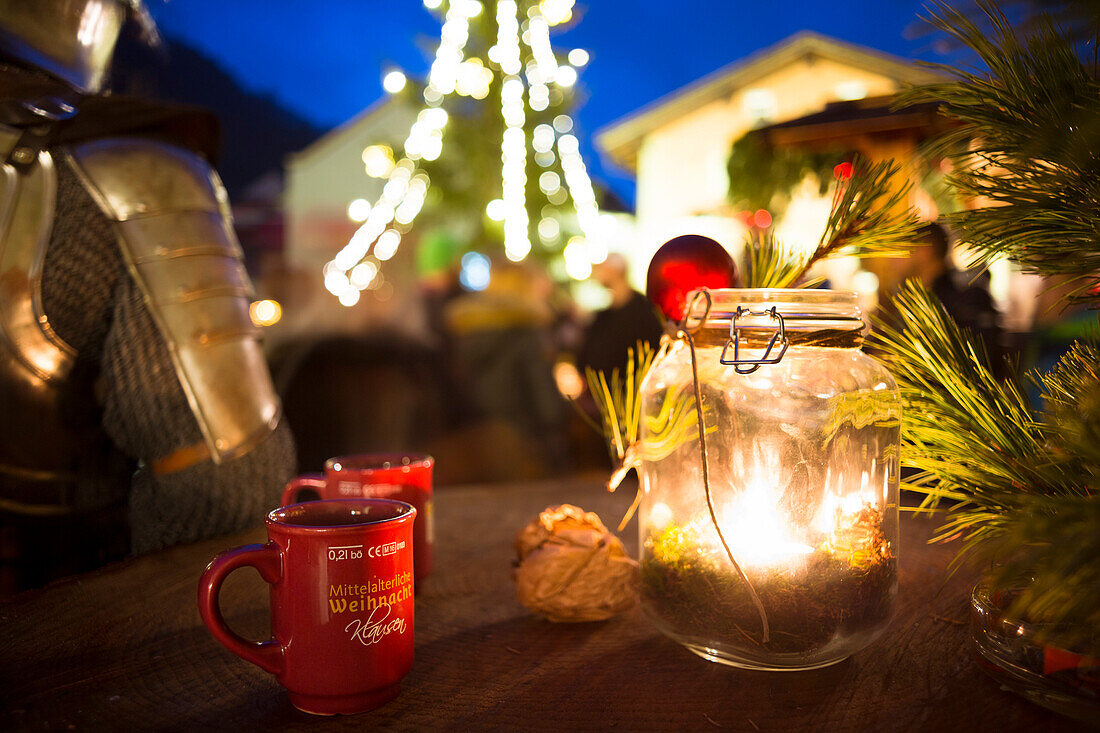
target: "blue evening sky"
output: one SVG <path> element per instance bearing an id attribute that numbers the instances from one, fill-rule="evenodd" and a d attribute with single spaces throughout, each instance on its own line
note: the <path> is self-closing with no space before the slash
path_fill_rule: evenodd
<path id="1" fill-rule="evenodd" d="M 672 0 L 578 0 L 579 21 L 551 38 L 559 49 L 582 47 L 592 54 L 589 66 L 581 71 L 580 84 L 587 99 L 576 115 L 587 160 L 594 174 L 631 202 L 634 195 L 629 175 L 602 166 L 592 142 L 593 132 L 706 74 L 805 28 L 904 57 L 937 60 L 929 39 L 913 33 L 925 0 Z M 155 0 L 149 3 L 164 34 L 179 37 L 215 59 L 250 89 L 270 94 L 314 123 L 327 128 L 345 121 L 381 97 L 381 70 L 395 65 L 418 77 L 425 75 L 441 22 L 417 0 L 172 0 L 165 4 Z"/>

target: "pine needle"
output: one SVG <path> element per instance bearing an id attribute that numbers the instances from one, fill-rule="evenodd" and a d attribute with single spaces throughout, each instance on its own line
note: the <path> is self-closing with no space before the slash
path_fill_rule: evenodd
<path id="1" fill-rule="evenodd" d="M 798 252 L 784 245 L 770 232 L 747 244 L 746 287 L 757 288 L 807 287 L 815 282 L 804 280 L 810 269 L 819 262 L 836 256 L 851 255 L 859 257 L 894 257 L 906 255 L 915 238 L 917 219 L 915 213 L 906 205 L 910 184 L 896 182 L 901 167 L 892 161 L 870 164 L 858 158 L 854 161 L 852 177 L 837 182 L 834 188 L 831 213 L 816 248 L 810 253 Z"/>
<path id="2" fill-rule="evenodd" d="M 693 438 L 697 416 L 692 395 L 688 392 L 678 393 L 670 392 L 656 414 L 645 418 L 646 439 L 642 439 L 642 403 L 639 392 L 643 381 L 652 365 L 667 352 L 668 344 L 664 343 L 655 352 L 648 343 L 639 341 L 634 349 L 629 348 L 624 379 L 617 368 L 613 371 L 609 380 L 605 372 L 586 369 L 586 375 L 589 387 L 601 419 L 603 433 L 612 460 L 621 467 L 615 474 L 619 481 L 628 470 L 643 461 L 655 461 L 666 457 L 679 446 Z M 713 432 L 716 428 L 708 427 L 707 432 Z M 611 484 L 617 485 L 618 481 L 613 478 Z"/>
<path id="3" fill-rule="evenodd" d="M 918 470 L 905 487 L 925 493 L 919 511 L 936 510 L 945 499 L 952 502 L 937 539 L 960 535 L 964 541 L 953 567 L 969 556 L 990 564 L 990 579 L 996 588 L 1019 590 L 1009 612 L 1043 624 L 1047 634 L 1061 644 L 1080 644 L 1094 652 L 1100 648 L 1100 350 L 1095 337 L 1075 345 L 1048 374 L 1030 373 L 1026 382 L 996 380 L 982 346 L 954 324 L 931 294 L 910 283 L 894 301 L 902 322 L 897 328 L 883 326 L 871 339 L 900 385 L 904 403 L 903 462 Z M 984 70 L 939 67 L 954 79 L 912 90 L 898 101 L 899 106 L 933 100 L 954 125 L 927 149 L 953 164 L 946 183 L 978 207 L 948 215 L 949 222 L 982 264 L 1006 256 L 1027 272 L 1067 279 L 1077 284 L 1074 299 L 1098 299 L 1100 278 L 1100 81 L 1079 57 L 1077 45 L 1044 13 L 1024 39 L 992 1 L 978 0 L 987 29 L 939 1 L 929 21 L 975 53 Z M 1025 383 L 1040 390 L 1042 410 L 1038 412 L 1025 396 Z"/>
<path id="4" fill-rule="evenodd" d="M 976 208 L 948 214 L 944 217 L 982 265 L 1006 255 L 1029 273 L 1066 276 L 1076 283 L 1075 299 L 1100 299 L 1100 219 L 1096 214 L 1100 201 L 1100 79 L 1079 59 L 1076 47 L 1057 29 L 1049 16 L 1040 15 L 1034 34 L 1021 39 L 1011 23 L 993 3 L 983 0 L 977 3 L 990 27 L 983 28 L 960 12 L 938 1 L 929 22 L 975 52 L 987 72 L 937 66 L 955 79 L 911 90 L 898 101 L 898 105 L 939 101 L 941 113 L 957 124 L 928 148 L 929 155 L 946 158 L 953 167 L 945 182 L 964 198 L 983 203 Z"/>
<path id="5" fill-rule="evenodd" d="M 628 449 L 638 441 L 641 412 L 641 405 L 638 393 L 642 381 L 658 355 L 666 351 L 664 344 L 655 352 L 647 342 L 637 341 L 635 348 L 628 349 L 625 378 L 621 378 L 619 369 L 612 370 L 610 385 L 604 372 L 586 368 L 586 377 L 589 388 L 601 418 L 603 434 L 612 460 L 621 463 L 627 455 Z"/>
<path id="6" fill-rule="evenodd" d="M 1054 624 L 1073 622 L 1056 632 L 1061 643 L 1081 642 L 1080 630 L 1100 629 L 1100 456 L 1100 349 L 1094 344 L 1077 344 L 1050 374 L 1030 374 L 1032 382 L 1042 389 L 1045 411 L 1036 416 L 1020 382 L 998 380 L 979 341 L 958 327 L 931 293 L 917 283 L 909 281 L 894 300 L 902 325 L 895 327 L 879 323 L 870 343 L 898 381 L 903 403 L 903 463 L 920 471 L 904 487 L 925 494 L 920 510 L 936 510 L 944 499 L 953 502 L 935 536 L 936 541 L 962 535 L 964 546 L 950 567 L 957 568 L 967 557 L 994 564 L 993 581 L 1021 585 L 1014 608 L 1030 617 Z"/>

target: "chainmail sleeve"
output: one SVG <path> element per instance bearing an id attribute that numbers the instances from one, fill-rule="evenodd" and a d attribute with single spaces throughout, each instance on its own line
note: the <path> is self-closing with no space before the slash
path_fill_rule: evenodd
<path id="1" fill-rule="evenodd" d="M 282 487 L 295 470 L 295 451 L 290 431 L 284 422 L 246 454 L 217 465 L 208 459 L 175 472 L 158 474 L 150 468 L 156 461 L 185 447 L 201 443 L 203 438 L 173 365 L 167 345 L 144 302 L 140 289 L 128 274 L 111 226 L 76 177 L 63 165 L 59 167 L 59 221 L 51 241 L 43 287 L 45 306 L 58 333 L 78 351 L 78 361 L 94 376 L 96 400 L 102 409 L 102 427 L 116 447 L 137 463 L 128 498 L 132 551 L 141 552 L 226 533 L 259 523 L 265 512 L 276 506 Z"/>
<path id="2" fill-rule="evenodd" d="M 174 473 L 155 474 L 149 466 L 156 460 L 203 439 L 177 376 L 167 349 L 136 285 L 129 279 L 122 281 L 116 292 L 112 325 L 104 346 L 101 387 L 104 404 L 104 425 L 108 433 L 126 453 L 141 459 L 129 497 L 133 551 L 144 552 L 177 543 L 223 534 L 258 523 L 266 512 L 277 505 L 282 487 L 294 472 L 294 446 L 285 422 L 249 453 L 216 466 L 209 459 Z"/>

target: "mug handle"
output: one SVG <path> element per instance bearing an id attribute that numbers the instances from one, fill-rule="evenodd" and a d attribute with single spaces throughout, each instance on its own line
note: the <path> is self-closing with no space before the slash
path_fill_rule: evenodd
<path id="1" fill-rule="evenodd" d="M 292 479 L 287 483 L 282 496 L 281 506 L 286 506 L 291 504 L 298 503 L 297 492 L 304 488 L 310 488 L 315 489 L 323 496 L 323 491 L 326 485 L 324 474 L 307 474 Z"/>
<path id="2" fill-rule="evenodd" d="M 220 611 L 219 596 L 223 581 L 233 571 L 241 567 L 254 566 L 268 584 L 278 583 L 282 576 L 282 563 L 280 550 L 273 542 L 262 545 L 255 544 L 238 547 L 222 552 L 211 561 L 202 575 L 198 589 L 198 604 L 202 620 L 217 640 L 236 655 L 275 675 L 281 674 L 284 664 L 284 649 L 275 639 L 261 642 L 247 640 L 228 628 Z"/>

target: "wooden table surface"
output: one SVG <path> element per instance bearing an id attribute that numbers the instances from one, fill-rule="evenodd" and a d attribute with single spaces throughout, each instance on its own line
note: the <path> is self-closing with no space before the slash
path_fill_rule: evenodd
<path id="1" fill-rule="evenodd" d="M 969 655 L 966 600 L 972 579 L 963 575 L 943 582 L 953 548 L 925 545 L 932 521 L 908 516 L 902 520 L 900 588 L 896 614 L 887 632 L 868 648 L 834 667 L 807 672 L 766 673 L 741 670 L 706 662 L 658 633 L 638 609 L 603 623 L 556 625 L 533 616 L 516 602 L 511 578 L 512 536 L 546 505 L 568 502 L 599 513 L 608 524 L 615 524 L 634 495 L 631 487 L 610 496 L 592 479 L 437 490 L 435 568 L 416 600 L 416 661 L 399 697 L 375 712 L 327 719 L 295 711 L 272 676 L 224 650 L 201 624 L 195 600 L 198 579 L 209 558 L 225 547 L 264 540 L 263 529 L 144 556 L 18 596 L 0 607 L 0 729 L 235 730 L 371 728 L 423 730 L 490 729 L 529 730 L 952 731 L 1075 730 L 1077 725 L 1003 690 L 982 673 Z M 222 607 L 231 626 L 254 639 L 268 637 L 267 588 L 252 569 L 234 573 L 223 588 Z M 623 534 L 632 551 L 637 544 L 633 522 Z"/>

